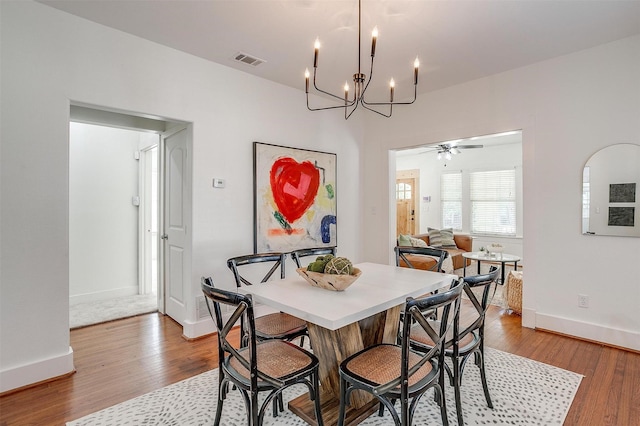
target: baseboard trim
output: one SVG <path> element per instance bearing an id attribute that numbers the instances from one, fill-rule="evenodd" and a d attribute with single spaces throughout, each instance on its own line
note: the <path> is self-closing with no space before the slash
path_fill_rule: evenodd
<path id="1" fill-rule="evenodd" d="M 596 324 L 580 321 L 549 315 L 537 313 L 536 315 L 535 328 L 584 340 L 607 345 L 636 352 L 640 351 L 640 333 L 624 330 L 606 327 Z"/>
<path id="2" fill-rule="evenodd" d="M 82 294 L 72 295 L 69 298 L 70 305 L 98 301 L 113 299 L 121 297 L 133 296 L 138 294 L 139 290 L 138 286 L 128 286 L 119 288 Z"/>
<path id="3" fill-rule="evenodd" d="M 73 349 L 69 347 L 68 352 L 62 355 L 13 368 L 1 371 L 0 374 L 0 395 L 54 379 L 60 377 L 68 375 L 75 371 L 73 360 Z"/>
<path id="4" fill-rule="evenodd" d="M 214 333 L 216 330 L 213 322 L 211 318 L 207 318 L 194 322 L 186 321 L 183 326 L 183 337 L 188 340 L 193 340 Z"/>

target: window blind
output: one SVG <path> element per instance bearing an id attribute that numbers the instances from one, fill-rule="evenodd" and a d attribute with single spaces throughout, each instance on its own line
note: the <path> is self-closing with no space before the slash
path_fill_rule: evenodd
<path id="1" fill-rule="evenodd" d="M 516 232 L 516 180 L 515 169 L 507 170 L 481 171 L 470 173 L 471 228 L 471 232 L 477 234 L 487 234 L 509 236 L 515 236 Z"/>
<path id="2" fill-rule="evenodd" d="M 441 176 L 441 206 L 442 228 L 451 228 L 454 230 L 462 230 L 462 172 L 446 173 Z"/>

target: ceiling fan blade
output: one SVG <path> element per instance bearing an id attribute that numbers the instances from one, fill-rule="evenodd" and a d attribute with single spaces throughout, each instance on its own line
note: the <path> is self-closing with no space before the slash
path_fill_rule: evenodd
<path id="1" fill-rule="evenodd" d="M 483 148 L 483 145 L 457 145 L 456 148 L 461 149 L 479 148 Z"/>

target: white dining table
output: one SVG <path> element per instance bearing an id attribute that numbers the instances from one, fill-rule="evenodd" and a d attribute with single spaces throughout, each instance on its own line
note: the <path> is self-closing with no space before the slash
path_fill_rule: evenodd
<path id="1" fill-rule="evenodd" d="M 241 291 L 252 296 L 253 300 L 305 320 L 307 324 L 312 348 L 320 362 L 321 402 L 325 426 L 337 424 L 339 396 L 339 364 L 350 355 L 378 343 L 396 343 L 401 309 L 408 297 L 418 297 L 450 285 L 458 277 L 454 275 L 374 263 L 359 263 L 354 266 L 362 271 L 360 278 L 345 290 L 338 292 L 312 286 L 297 274 L 280 280 L 273 280 L 268 283 L 242 287 Z M 366 394 L 353 392 L 345 425 L 357 425 L 375 411 L 377 404 Z M 312 404 L 304 394 L 289 403 L 289 409 L 310 424 L 316 424 Z"/>

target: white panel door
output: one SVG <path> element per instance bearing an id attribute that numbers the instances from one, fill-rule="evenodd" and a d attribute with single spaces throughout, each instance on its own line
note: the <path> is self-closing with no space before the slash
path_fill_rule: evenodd
<path id="1" fill-rule="evenodd" d="M 190 272 L 190 226 L 189 222 L 191 201 L 189 178 L 190 174 L 188 144 L 189 132 L 186 127 L 164 135 L 164 215 L 163 219 L 164 279 L 165 313 L 184 326 L 187 316 L 186 301 L 189 296 L 188 287 Z"/>

